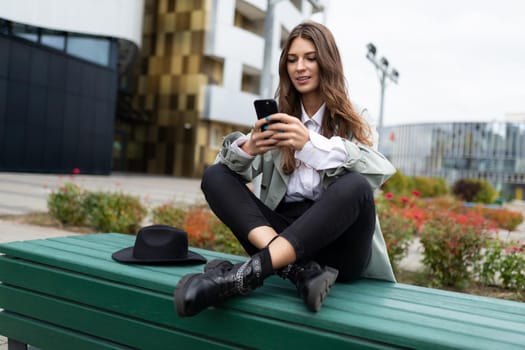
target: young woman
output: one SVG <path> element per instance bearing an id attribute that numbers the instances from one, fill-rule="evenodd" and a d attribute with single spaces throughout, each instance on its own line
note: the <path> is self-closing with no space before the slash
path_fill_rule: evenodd
<path id="1" fill-rule="evenodd" d="M 395 281 L 383 238 L 376 216 L 373 193 L 395 170 L 388 160 L 374 149 L 375 132 L 366 118 L 366 110 L 358 110 L 351 104 L 347 92 L 340 54 L 330 31 L 323 25 L 309 21 L 300 24 L 293 29 L 284 46 L 279 63 L 280 82 L 276 93 L 280 112 L 257 121 L 249 136 L 238 132 L 226 136 L 216 163 L 204 172 L 201 187 L 212 210 L 232 231 L 251 257 L 245 263 L 233 264 L 225 260 L 215 260 L 206 265 L 204 273 L 187 275 L 180 280 L 175 290 L 175 303 L 178 316 L 191 316 L 234 295 L 244 294 L 261 286 L 265 278 L 275 273 L 295 284 L 307 307 L 318 312 L 334 281 L 348 282 L 364 277 Z M 257 197 L 245 184 L 262 174 Z"/>

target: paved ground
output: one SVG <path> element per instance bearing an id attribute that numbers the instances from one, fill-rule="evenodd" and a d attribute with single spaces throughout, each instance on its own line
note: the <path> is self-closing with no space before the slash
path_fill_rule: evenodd
<path id="1" fill-rule="evenodd" d="M 79 175 L 71 176 L 40 174 L 14 173 L 0 173 L 0 243 L 5 242 L 63 236 L 78 234 L 62 230 L 15 223 L 1 219 L 2 216 L 11 215 L 19 215 L 34 212 L 47 212 L 47 197 L 50 192 L 67 182 L 73 182 L 90 191 L 121 191 L 128 194 L 139 196 L 143 201 L 151 206 L 172 202 L 192 204 L 204 202 L 204 198 L 200 190 L 200 181 L 196 179 L 191 179 L 162 176 L 115 174 L 108 176 L 101 176 Z M 400 263 L 402 268 L 414 271 L 421 267 L 421 246 L 417 240 L 410 247 L 409 255 Z M 511 239 L 525 241 L 525 223 L 523 223 L 517 232 L 511 234 Z M 512 209 L 519 210 L 525 213 L 525 202 L 519 202 L 514 204 Z M 6 338 L 0 336 L 0 350 L 7 350 Z"/>

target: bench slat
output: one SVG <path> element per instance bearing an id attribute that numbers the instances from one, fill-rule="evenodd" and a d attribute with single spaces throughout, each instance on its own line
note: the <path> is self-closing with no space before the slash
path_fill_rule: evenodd
<path id="1" fill-rule="evenodd" d="M 90 308 L 85 305 L 76 304 L 59 299 L 5 285 L 0 285 L 0 293 L 3 307 L 15 311 L 19 314 L 26 314 L 38 319 L 46 319 L 50 324 L 61 325 L 68 325 L 69 328 L 102 338 L 111 340 L 118 344 L 141 349 L 166 350 L 166 344 L 177 344 L 177 347 L 191 349 L 201 349 L 206 350 L 211 348 L 222 349 L 239 349 L 230 345 L 209 340 L 203 337 L 198 337 L 154 324 L 150 324 L 124 317 L 104 311 Z"/>
<path id="2" fill-rule="evenodd" d="M 504 322 L 520 323 L 525 325 L 525 313 L 523 308 L 516 308 L 515 302 L 513 308 L 503 307 L 499 309 L 485 308 L 482 306 L 485 298 L 481 298 L 477 300 L 461 299 L 461 294 L 455 294 L 454 298 L 442 296 L 436 296 L 430 295 L 420 296 L 414 295 L 411 299 L 410 295 L 401 297 L 402 293 L 402 286 L 398 284 L 389 288 L 382 288 L 383 291 L 374 293 L 373 290 L 378 288 L 370 280 L 365 283 L 356 283 L 353 288 L 335 289 L 327 302 L 333 303 L 344 302 L 343 300 L 352 300 L 366 308 L 370 306 L 377 306 L 376 301 L 381 300 L 382 302 L 381 307 L 385 307 L 396 310 L 399 309 L 409 311 L 415 313 L 430 314 L 438 318 L 449 318 L 456 319 L 460 318 L 464 321 L 473 322 L 481 322 L 482 319 L 488 319 L 486 325 L 496 326 L 498 322 L 503 322 L 503 328 L 507 328 Z"/>
<path id="3" fill-rule="evenodd" d="M 131 349 L 128 347 L 123 347 L 104 340 L 75 333 L 62 328 L 53 326 L 44 322 L 42 322 L 20 315 L 13 314 L 6 311 L 0 311 L 0 329 L 3 334 L 9 334 L 12 338 L 41 348 L 57 350 L 120 350 Z"/>

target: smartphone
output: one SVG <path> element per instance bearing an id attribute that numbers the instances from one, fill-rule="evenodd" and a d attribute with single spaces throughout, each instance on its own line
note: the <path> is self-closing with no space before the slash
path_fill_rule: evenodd
<path id="1" fill-rule="evenodd" d="M 278 113 L 278 107 L 276 101 L 273 99 L 260 99 L 254 101 L 254 105 L 258 119 L 261 119 L 272 114 Z"/>

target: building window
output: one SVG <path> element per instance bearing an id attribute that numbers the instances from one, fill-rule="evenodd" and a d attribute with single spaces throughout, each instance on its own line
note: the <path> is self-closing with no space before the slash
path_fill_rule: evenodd
<path id="1" fill-rule="evenodd" d="M 11 26 L 10 22 L 2 19 L 0 19 L 0 35 L 6 35 L 10 34 L 10 30 Z"/>
<path id="2" fill-rule="evenodd" d="M 243 65 L 242 82 L 241 91 L 251 93 L 258 95 L 260 92 L 260 72 L 257 70 L 248 66 Z"/>
<path id="3" fill-rule="evenodd" d="M 262 11 L 244 1 L 238 0 L 236 2 L 236 7 L 234 17 L 234 26 L 238 27 L 262 37 L 264 36 L 264 21 L 265 13 Z"/>
<path id="4" fill-rule="evenodd" d="M 110 55 L 110 42 L 108 39 L 91 37 L 76 35 L 69 35 L 67 41 L 66 52 L 70 55 L 85 59 L 92 62 L 107 66 L 109 65 Z"/>
<path id="5" fill-rule="evenodd" d="M 38 40 L 38 28 L 36 27 L 18 23 L 13 23 L 11 29 L 14 36 L 20 37 L 30 41 L 37 42 Z"/>
<path id="6" fill-rule="evenodd" d="M 40 43 L 43 45 L 57 49 L 63 51 L 65 48 L 65 36 L 63 32 L 54 31 L 48 30 L 42 30 L 41 32 Z"/>
<path id="7" fill-rule="evenodd" d="M 280 44 L 280 48 L 283 49 L 285 43 L 290 34 L 285 28 L 281 26 Z"/>
<path id="8" fill-rule="evenodd" d="M 201 60 L 202 64 L 201 71 L 204 74 L 208 77 L 208 84 L 213 85 L 223 85 L 224 60 L 208 56 Z"/>
<path id="9" fill-rule="evenodd" d="M 292 5 L 294 5 L 300 13 L 301 11 L 302 13 L 302 0 L 291 0 Z"/>

